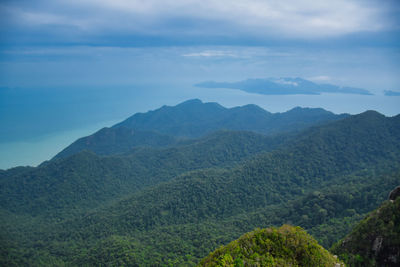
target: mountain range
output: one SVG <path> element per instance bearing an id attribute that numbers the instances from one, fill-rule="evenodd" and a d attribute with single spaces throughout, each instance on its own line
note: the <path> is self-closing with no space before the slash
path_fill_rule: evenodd
<path id="1" fill-rule="evenodd" d="M 115 125 L 110 128 L 104 128 L 92 135 L 79 139 L 56 155 L 55 158 L 65 157 L 83 150 L 89 150 L 102 155 L 116 154 L 127 152 L 131 149 L 138 146 L 164 147 L 176 144 L 185 139 L 198 138 L 210 133 L 221 130 L 250 131 L 266 135 L 278 134 L 288 132 L 298 131 L 317 123 L 321 123 L 346 117 L 347 114 L 336 115 L 320 108 L 302 108 L 298 107 L 283 113 L 270 113 L 255 105 L 249 105 L 232 108 L 226 108 L 216 103 L 203 103 L 197 99 L 193 99 L 172 107 L 164 106 L 156 110 L 143 113 L 138 113 Z"/>
<path id="2" fill-rule="evenodd" d="M 110 265 L 123 266 L 193 266 L 215 249 L 256 228 L 294 224 L 301 226 L 322 245 L 327 248 L 348 234 L 354 225 L 385 200 L 389 191 L 400 183 L 400 116 L 388 117 L 371 110 L 357 115 L 336 115 L 321 109 L 296 108 L 285 113 L 272 114 L 254 105 L 228 109 L 217 104 L 191 100 L 173 107 L 164 106 L 158 110 L 137 114 L 118 124 L 76 141 L 54 158 L 36 167 L 21 167 L 0 171 L 1 264 L 5 266 L 61 266 Z"/>

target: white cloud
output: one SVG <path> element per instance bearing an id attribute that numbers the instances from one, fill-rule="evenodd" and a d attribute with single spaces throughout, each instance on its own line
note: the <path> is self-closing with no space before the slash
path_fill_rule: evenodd
<path id="1" fill-rule="evenodd" d="M 308 77 L 307 79 L 311 81 L 318 82 L 328 82 L 332 81 L 332 78 L 329 76 L 325 75 L 321 75 L 321 76 Z"/>
<path id="2" fill-rule="evenodd" d="M 386 26 L 382 17 L 382 11 L 385 7 L 379 7 L 379 2 L 339 0 L 333 1 L 295 0 L 284 1 L 280 0 L 261 1 L 257 0 L 222 0 L 218 1 L 212 0 L 127 0 L 79 0 L 88 5 L 94 5 L 119 12 L 126 12 L 132 14 L 167 18 L 178 17 L 184 17 L 219 20 L 227 22 L 238 27 L 248 28 L 266 33 L 270 33 L 300 36 L 328 36 L 344 34 L 361 31 L 377 31 Z"/>
<path id="3" fill-rule="evenodd" d="M 181 56 L 188 57 L 231 57 L 235 58 L 240 56 L 239 55 L 231 51 L 217 50 L 203 50 L 205 51 L 190 53 L 184 54 Z"/>
<path id="4" fill-rule="evenodd" d="M 279 79 L 272 79 L 272 81 L 274 81 L 276 83 L 280 84 L 289 85 L 298 86 L 298 83 L 293 81 L 287 80 L 281 78 Z"/>
<path id="5" fill-rule="evenodd" d="M 89 25 L 88 22 L 82 19 L 74 19 L 70 17 L 54 14 L 49 13 L 21 12 L 20 15 L 28 24 L 45 25 L 63 25 L 74 26 L 83 29 L 87 29 Z"/>
<path id="6" fill-rule="evenodd" d="M 385 16 L 391 7 L 390 5 L 382 5 L 381 1 L 373 0 L 362 1 L 354 0 L 317 1 L 313 0 L 238 0 L 234 1 L 228 0 L 86 0 L 56 0 L 52 1 L 42 0 L 38 7 L 20 7 L 25 11 L 18 13 L 20 17 L 32 24 L 40 25 L 45 24 L 61 24 L 77 26 L 83 29 L 91 30 L 138 31 L 154 33 L 167 33 L 198 32 L 204 34 L 217 32 L 223 34 L 239 32 L 264 37 L 272 35 L 299 38 L 320 38 L 367 31 L 372 32 L 394 27 Z M 202 22 L 207 21 L 215 23 L 213 25 L 198 23 L 188 29 L 186 23 L 177 23 L 171 26 L 166 26 L 168 21 L 178 21 L 176 20 L 198 21 Z"/>

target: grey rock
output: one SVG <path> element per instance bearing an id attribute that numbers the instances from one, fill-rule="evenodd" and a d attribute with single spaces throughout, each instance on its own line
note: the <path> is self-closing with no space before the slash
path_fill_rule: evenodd
<path id="1" fill-rule="evenodd" d="M 400 186 L 397 186 L 395 189 L 390 192 L 389 196 L 389 200 L 394 200 L 398 197 L 400 196 Z"/>

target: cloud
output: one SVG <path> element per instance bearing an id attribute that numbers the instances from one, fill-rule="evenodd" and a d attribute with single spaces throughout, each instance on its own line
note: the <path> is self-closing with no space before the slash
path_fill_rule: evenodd
<path id="1" fill-rule="evenodd" d="M 211 0 L 148 0 L 144 1 L 138 0 L 81 0 L 74 3 L 90 7 L 95 6 L 121 13 L 166 19 L 181 17 L 226 21 L 238 27 L 253 28 L 267 32 L 272 32 L 294 36 L 330 36 L 362 31 L 378 31 L 388 26 L 382 16 L 386 8 L 380 1 L 357 1 L 339 0 L 333 1 L 295 0 L 284 1 L 276 0 L 265 1 L 255 0 L 238 0 L 234 1 L 224 0 L 217 1 Z"/>
<path id="2" fill-rule="evenodd" d="M 203 50 L 205 51 L 190 53 L 184 54 L 181 56 L 188 57 L 204 57 L 208 58 L 213 57 L 231 57 L 235 58 L 240 56 L 231 51 L 217 50 Z"/>
<path id="3" fill-rule="evenodd" d="M 35 25 L 39 26 L 46 25 L 59 25 L 64 26 L 62 25 L 77 27 L 81 29 L 87 29 L 89 26 L 87 22 L 83 19 L 74 19 L 70 17 L 56 14 L 47 13 L 31 12 L 27 12 L 21 11 L 19 15 L 23 21 L 30 25 Z"/>
<path id="4" fill-rule="evenodd" d="M 319 76 L 315 76 L 307 78 L 309 80 L 315 82 L 328 82 L 332 80 L 333 79 L 329 76 L 325 75 L 321 75 Z"/>
<path id="5" fill-rule="evenodd" d="M 268 58 L 279 58 L 290 57 L 294 55 L 293 53 L 288 51 L 284 50 L 271 49 L 266 47 L 259 47 L 229 46 L 220 46 L 216 47 L 193 47 L 189 48 L 180 55 L 187 58 L 227 58 L 241 60 L 265 60 Z"/>
<path id="6" fill-rule="evenodd" d="M 297 87 L 299 85 L 298 82 L 286 79 L 280 78 L 277 79 L 271 79 L 271 81 L 275 82 L 273 83 L 284 85 L 288 85 L 293 87 Z"/>
<path id="7" fill-rule="evenodd" d="M 271 38 L 319 39 L 329 37 L 337 37 L 355 33 L 388 31 L 399 28 L 399 24 L 393 13 L 398 11 L 398 5 L 393 1 L 386 1 L 384 5 L 382 1 L 372 0 L 361 1 L 357 0 L 318 1 L 310 0 L 271 0 L 267 1 L 255 0 L 221 0 L 217 1 L 213 0 L 101 0 L 38 0 L 33 3 L 29 1 L 6 1 L 0 8 L 7 11 L 9 20 L 18 25 L 32 27 L 45 30 L 44 26 L 55 26 L 74 27 L 85 34 L 100 35 L 149 35 L 178 36 L 202 38 L 212 36 L 228 36 L 232 38 L 239 38 L 243 36 L 260 39 Z"/>

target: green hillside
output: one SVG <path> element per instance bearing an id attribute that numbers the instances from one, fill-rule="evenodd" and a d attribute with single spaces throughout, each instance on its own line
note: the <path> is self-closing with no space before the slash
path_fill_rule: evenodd
<path id="1" fill-rule="evenodd" d="M 255 105 L 248 105 L 240 107 L 226 108 L 216 103 L 203 103 L 197 99 L 187 101 L 173 107 L 165 106 L 153 111 L 135 114 L 122 122 L 117 124 L 110 128 L 104 128 L 93 134 L 79 139 L 56 155 L 55 158 L 63 158 L 87 149 L 100 155 L 108 155 L 124 153 L 135 147 L 145 146 L 149 147 L 163 147 L 177 144 L 180 140 L 190 138 L 198 138 L 219 130 L 251 131 L 263 134 L 278 134 L 301 130 L 310 126 L 343 118 L 348 115 L 336 115 L 322 109 L 298 108 L 282 113 L 270 113 Z"/>
<path id="2" fill-rule="evenodd" d="M 266 137 L 258 134 L 247 132 L 235 132 L 221 131 L 184 145 L 165 149 L 139 148 L 124 155 L 112 156 L 99 156 L 93 153 L 86 151 L 74 155 L 64 159 L 59 159 L 46 162 L 35 168 L 15 168 L 4 172 L 3 177 L 0 181 L 0 207 L 9 211 L 17 213 L 28 213 L 35 216 L 40 214 L 52 217 L 68 217 L 72 213 L 85 212 L 109 201 L 115 201 L 144 188 L 173 178 L 187 171 L 218 166 L 232 166 L 257 153 L 274 149 L 286 140 L 284 136 L 274 137 Z"/>
<path id="3" fill-rule="evenodd" d="M 128 128 L 122 126 L 117 128 L 104 128 L 92 135 L 78 139 L 71 145 L 67 147 L 55 156 L 55 158 L 64 158 L 75 154 L 85 150 L 91 151 L 99 155 L 104 155 L 121 154 L 126 153 L 137 147 L 167 147 L 178 143 L 179 139 L 171 136 L 165 135 L 150 131 L 139 131 Z"/>
<path id="4" fill-rule="evenodd" d="M 331 250 L 347 263 L 350 266 L 398 266 L 400 263 L 400 197 L 393 201 L 386 201 L 377 209 L 372 212 L 358 224 L 354 228 L 344 239 L 334 245 Z"/>
<path id="5" fill-rule="evenodd" d="M 326 250 L 318 244 L 319 243 L 299 227 L 295 227 L 287 225 L 283 225 L 282 227 L 278 228 L 257 229 L 251 232 L 245 234 L 238 239 L 225 246 L 219 248 L 202 260 L 198 266 L 293 266 L 341 266 L 340 262 Z"/>
<path id="6" fill-rule="evenodd" d="M 27 265 L 32 266 L 54 265 L 82 266 L 105 265 L 152 266 L 156 265 L 193 266 L 211 251 L 254 229 L 285 224 L 295 224 L 307 229 L 323 246 L 328 247 L 347 234 L 352 227 L 385 199 L 389 190 L 400 183 L 400 116 L 388 118 L 374 111 L 370 111 L 326 124 L 312 127 L 299 133 L 269 137 L 247 132 L 222 131 L 200 139 L 188 141 L 168 148 L 137 148 L 126 154 L 115 156 L 101 156 L 87 152 L 46 162 L 37 168 L 12 169 L 1 173 L 1 240 L 1 264 L 9 266 Z"/>

